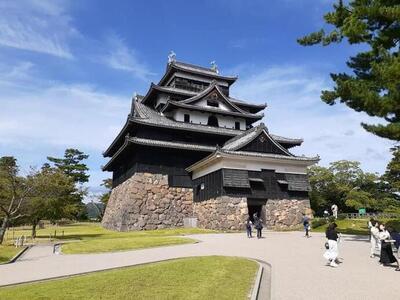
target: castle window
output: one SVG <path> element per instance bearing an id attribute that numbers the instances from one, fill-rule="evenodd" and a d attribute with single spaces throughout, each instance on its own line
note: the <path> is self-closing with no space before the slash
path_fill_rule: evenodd
<path id="1" fill-rule="evenodd" d="M 190 121 L 190 115 L 188 114 L 184 114 L 184 122 L 189 123 Z"/>
<path id="2" fill-rule="evenodd" d="M 209 116 L 207 125 L 217 127 L 219 127 L 218 122 L 218 118 L 217 120 L 216 116 L 212 115 L 210 116 Z"/>
<path id="3" fill-rule="evenodd" d="M 240 130 L 240 122 L 237 122 L 236 120 L 235 124 L 235 128 L 236 130 Z"/>
<path id="4" fill-rule="evenodd" d="M 217 101 L 213 100 L 207 100 L 207 106 L 215 107 L 219 107 L 219 105 Z"/>

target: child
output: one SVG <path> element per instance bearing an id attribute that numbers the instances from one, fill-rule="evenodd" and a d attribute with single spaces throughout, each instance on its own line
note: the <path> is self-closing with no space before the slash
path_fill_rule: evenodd
<path id="1" fill-rule="evenodd" d="M 252 228 L 250 219 L 247 219 L 246 226 L 247 237 L 250 238 L 252 238 Z"/>

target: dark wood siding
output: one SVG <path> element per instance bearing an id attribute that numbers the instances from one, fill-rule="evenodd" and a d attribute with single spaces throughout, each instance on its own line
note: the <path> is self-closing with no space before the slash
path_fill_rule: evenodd
<path id="1" fill-rule="evenodd" d="M 213 172 L 204 176 L 200 178 L 193 180 L 193 198 L 195 202 L 202 201 L 221 196 L 223 195 L 222 182 L 222 169 L 217 171 Z M 202 184 L 204 184 L 204 189 L 200 189 Z"/>
<path id="2" fill-rule="evenodd" d="M 148 147 L 137 145 L 131 145 L 125 152 L 125 154 L 120 156 L 120 160 L 113 174 L 113 186 L 115 187 L 131 177 L 134 173 L 139 172 L 146 173 L 161 174 L 178 177 L 169 179 L 169 180 L 175 187 L 189 187 L 187 182 L 191 181 L 191 175 L 184 169 L 192 164 L 208 155 L 210 153 L 204 152 L 187 151 L 178 149 L 172 149 L 152 147 Z"/>
<path id="3" fill-rule="evenodd" d="M 284 155 L 288 155 L 283 151 L 276 145 L 263 133 L 262 133 L 255 139 L 240 149 L 238 149 L 242 151 L 257 152 L 270 153 Z"/>

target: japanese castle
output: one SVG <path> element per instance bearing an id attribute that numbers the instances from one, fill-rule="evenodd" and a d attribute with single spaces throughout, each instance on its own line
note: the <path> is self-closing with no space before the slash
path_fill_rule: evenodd
<path id="1" fill-rule="evenodd" d="M 220 75 L 215 62 L 208 68 L 177 61 L 173 52 L 169 57 L 165 73 L 157 84 L 152 83 L 145 96 L 137 95 L 132 99 L 131 109 L 124 126 L 103 154 L 110 159 L 102 170 L 112 172 L 113 188 L 103 219 L 103 227 L 116 230 L 137 230 L 189 226 L 216 229 L 243 229 L 245 222 L 256 214 L 271 228 L 297 226 L 301 221 L 303 214 L 311 214 L 308 196 L 309 186 L 305 168 L 318 162 L 319 157 L 294 156 L 289 149 L 302 144 L 302 139 L 284 137 L 270 133 L 266 125 L 261 122 L 266 103 L 251 103 L 230 96 L 230 88 L 238 77 Z"/>

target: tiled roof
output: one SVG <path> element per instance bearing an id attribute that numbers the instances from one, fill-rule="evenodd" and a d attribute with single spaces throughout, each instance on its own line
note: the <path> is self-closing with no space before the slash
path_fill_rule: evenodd
<path id="1" fill-rule="evenodd" d="M 210 163 L 216 159 L 222 157 L 231 155 L 233 156 L 246 157 L 263 158 L 267 158 L 281 160 L 295 161 L 304 162 L 308 165 L 316 163 L 320 160 L 319 156 L 314 157 L 296 156 L 289 156 L 277 154 L 269 153 L 252 152 L 242 151 L 237 151 L 225 150 L 218 147 L 213 153 L 185 169 L 189 172 L 191 172 L 204 165 Z"/>
<path id="2" fill-rule="evenodd" d="M 242 156 L 257 157 L 274 158 L 287 160 L 306 161 L 315 161 L 315 162 L 319 161 L 319 156 L 315 157 L 297 156 L 289 156 L 277 154 L 269 153 L 253 152 L 241 151 L 237 151 L 221 150 L 222 153 L 230 154 L 235 155 Z"/>
<path id="3" fill-rule="evenodd" d="M 215 71 L 209 68 L 205 68 L 200 66 L 190 64 L 176 61 L 168 64 L 166 72 L 159 82 L 159 85 L 164 85 L 173 73 L 178 70 L 192 74 L 196 74 L 204 77 L 213 78 L 225 81 L 229 84 L 233 83 L 237 80 L 237 76 L 224 76 L 219 74 Z"/>
<path id="4" fill-rule="evenodd" d="M 255 119 L 258 120 L 264 117 L 264 114 L 253 114 L 245 112 L 239 112 L 223 110 L 218 108 L 210 107 L 206 107 L 188 104 L 182 103 L 183 102 L 173 101 L 169 100 L 165 106 L 164 107 L 163 111 L 170 106 L 173 106 L 183 108 L 190 110 L 204 111 L 219 114 L 230 115 L 239 117 Z"/>
<path id="5" fill-rule="evenodd" d="M 187 71 L 191 72 L 202 73 L 200 74 L 210 75 L 214 77 L 229 78 L 227 79 L 236 80 L 237 78 L 237 76 L 224 76 L 219 74 L 215 71 L 209 68 L 207 68 L 191 64 L 177 61 L 176 61 L 172 63 L 172 65 Z"/>
<path id="6" fill-rule="evenodd" d="M 258 126 L 254 127 L 227 141 L 222 148 L 224 150 L 237 150 L 243 147 L 252 141 L 256 138 L 263 132 L 265 133 L 265 134 L 271 141 L 274 144 L 284 153 L 285 153 L 290 156 L 295 156 L 292 154 L 286 149 L 280 145 L 278 141 L 274 139 L 274 137 L 269 134 L 268 130 L 264 124 L 265 123 L 260 123 Z"/>
<path id="7" fill-rule="evenodd" d="M 166 117 L 160 113 L 141 103 L 139 99 L 133 101 L 133 115 L 129 116 L 124 126 L 112 143 L 104 153 L 107 157 L 108 153 L 118 140 L 125 137 L 125 133 L 130 123 L 137 123 L 152 126 L 167 128 L 190 131 L 209 133 L 235 137 L 246 133 L 242 130 L 238 130 L 229 128 L 215 127 L 206 125 L 187 123 L 175 121 Z M 270 135 L 276 142 L 295 145 L 300 145 L 303 139 L 293 139 L 270 134 Z M 258 127 L 254 127 L 255 130 Z"/>
<path id="8" fill-rule="evenodd" d="M 148 139 L 144 138 L 132 137 L 126 136 L 124 143 L 118 150 L 111 158 L 103 168 L 103 170 L 107 170 L 109 166 L 111 166 L 112 162 L 118 157 L 129 144 L 134 144 L 148 146 L 158 147 L 165 148 L 180 149 L 196 151 L 213 152 L 217 148 L 214 146 L 210 146 L 198 144 L 183 142 L 175 142 L 160 140 Z"/>
<path id="9" fill-rule="evenodd" d="M 216 127 L 205 125 L 196 124 L 180 122 L 170 119 L 158 112 L 143 104 L 139 102 L 135 102 L 135 106 L 137 114 L 134 118 L 131 118 L 131 121 L 139 123 L 158 126 L 163 127 L 194 131 L 234 136 L 244 131 L 238 130 L 228 128 Z"/>
<path id="10" fill-rule="evenodd" d="M 190 150 L 200 151 L 211 152 L 213 151 L 217 148 L 213 146 L 208 146 L 197 144 L 182 142 L 175 142 L 159 140 L 141 138 L 133 137 L 128 137 L 127 140 L 132 143 L 137 144 L 149 146 L 153 146 L 167 148 L 183 149 Z"/>

